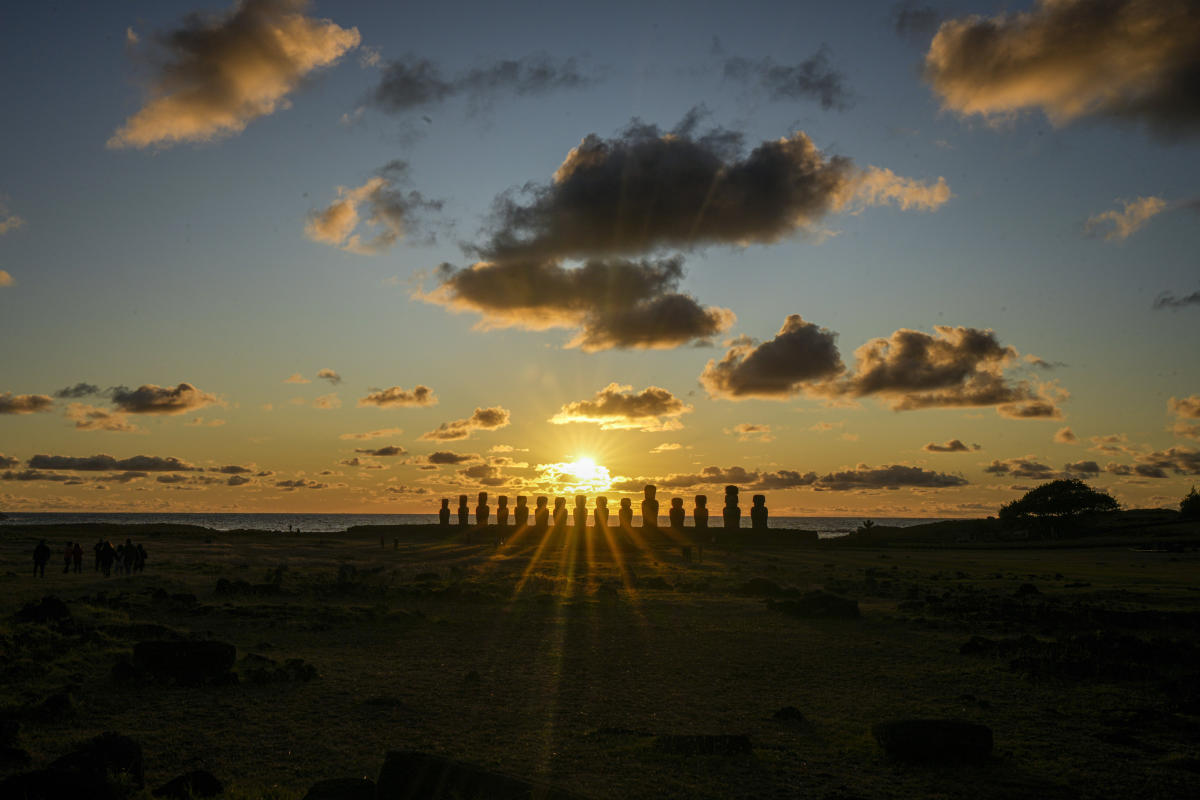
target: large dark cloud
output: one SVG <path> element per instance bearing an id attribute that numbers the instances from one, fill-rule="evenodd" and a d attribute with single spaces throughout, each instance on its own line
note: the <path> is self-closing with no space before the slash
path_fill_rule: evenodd
<path id="1" fill-rule="evenodd" d="M 98 386 L 83 382 L 79 382 L 72 386 L 66 387 L 54 392 L 54 397 L 62 399 L 79 399 L 90 396 L 98 395 L 102 393 L 102 389 Z"/>
<path id="2" fill-rule="evenodd" d="M 874 468 L 861 464 L 854 469 L 835 472 L 822 476 L 814 482 L 814 488 L 838 491 L 884 489 L 893 490 L 901 488 L 946 488 L 966 485 L 970 482 L 961 476 L 905 465 L 891 465 Z"/>
<path id="3" fill-rule="evenodd" d="M 1065 464 L 1063 468 L 1063 472 L 1072 474 L 1093 476 L 1101 474 L 1101 468 L 1096 461 L 1088 460 L 1084 460 Z"/>
<path id="4" fill-rule="evenodd" d="M 499 262 L 480 262 L 468 268 L 456 269 L 445 263 L 439 270 L 440 285 L 428 294 L 418 294 L 421 299 L 458 311 L 482 313 L 481 328 L 518 327 L 533 330 L 576 327 L 578 334 L 566 346 L 592 351 L 614 348 L 670 348 L 695 340 L 703 340 L 729 329 L 736 317 L 727 308 L 703 307 L 692 297 L 676 290 L 683 276 L 682 258 L 656 260 L 593 259 L 576 268 L 566 268 L 560 261 L 519 259 Z"/>
<path id="5" fill-rule="evenodd" d="M 107 140 L 109 148 L 167 146 L 187 141 L 207 141 L 241 132 L 250 121 L 290 105 L 287 97 L 315 69 L 330 65 L 361 41 L 357 28 L 344 29 L 328 20 L 303 16 L 311 4 L 306 0 L 241 0 L 230 11 L 220 15 L 190 14 L 179 28 L 159 38 L 161 64 L 156 67 L 144 106 Z"/>
<path id="6" fill-rule="evenodd" d="M 451 465 L 463 463 L 478 459 L 478 455 L 474 454 L 461 454 L 448 451 L 436 451 L 426 457 L 430 465 Z"/>
<path id="7" fill-rule="evenodd" d="M 384 408 L 418 406 L 430 406 L 438 404 L 438 398 L 430 387 L 418 384 L 410 391 L 406 390 L 399 386 L 395 386 L 380 390 L 373 390 L 365 397 L 358 400 L 358 407 L 373 406 Z"/>
<path id="8" fill-rule="evenodd" d="M 380 81 L 369 96 L 370 105 L 390 113 L 402 113 L 439 104 L 453 97 L 465 95 L 476 105 L 486 105 L 490 99 L 503 94 L 528 96 L 541 95 L 557 90 L 581 88 L 593 82 L 593 78 L 582 73 L 574 58 L 556 62 L 544 53 L 515 59 L 502 60 L 448 77 L 444 76 L 440 67 L 429 59 L 408 56 L 387 62 L 383 67 Z"/>
<path id="9" fill-rule="evenodd" d="M 50 396 L 29 394 L 21 395 L 16 395 L 6 392 L 0 394 L 0 414 L 12 414 L 10 415 L 36 413 L 49 411 L 53 405 L 53 400 Z"/>
<path id="10" fill-rule="evenodd" d="M 502 486 L 509 482 L 509 477 L 505 476 L 500 468 L 494 465 L 484 464 L 476 464 L 459 471 L 463 476 L 484 486 Z"/>
<path id="11" fill-rule="evenodd" d="M 1183 475 L 1200 475 L 1200 451 L 1186 447 L 1172 447 L 1165 450 L 1149 452 L 1135 456 L 1135 470 L 1147 477 L 1167 477 L 1167 472 Z M 1146 474 L 1152 471 L 1156 474 Z"/>
<path id="12" fill-rule="evenodd" d="M 768 57 L 756 60 L 735 56 L 726 58 L 723 69 L 725 79 L 757 86 L 765 91 L 771 100 L 817 100 L 824 109 L 844 109 L 852 105 L 852 98 L 844 83 L 844 75 L 829 64 L 829 48 L 823 46 L 812 56 L 794 65 L 778 64 Z"/>
<path id="13" fill-rule="evenodd" d="M 117 459 L 110 455 L 102 454 L 86 457 L 79 457 L 39 454 L 28 459 L 27 465 L 32 469 L 79 471 L 189 471 L 198 468 L 175 457 L 166 457 L 139 455 L 123 459 Z"/>
<path id="14" fill-rule="evenodd" d="M 121 386 L 111 388 L 111 398 L 114 405 L 122 412 L 134 414 L 162 414 L 166 415 L 187 413 L 206 406 L 221 403 L 216 396 L 202 391 L 188 383 L 181 383 L 174 387 L 162 387 L 151 384 L 139 386 L 136 390 Z"/>
<path id="15" fill-rule="evenodd" d="M 1200 5 L 1194 0 L 1039 0 L 1031 11 L 986 17 L 977 15 L 945 21 L 934 38 L 925 59 L 925 75 L 947 109 L 1001 119 L 1026 109 L 1040 108 L 1056 125 L 1085 117 L 1139 121 L 1168 136 L 1200 133 Z"/>
<path id="16" fill-rule="evenodd" d="M 988 466 L 984 468 L 984 472 L 991 474 L 1029 478 L 1039 480 L 1050 480 L 1060 476 L 1058 472 L 1048 465 L 1040 463 L 1031 457 L 1013 458 L 1002 460 L 993 460 Z"/>
<path id="17" fill-rule="evenodd" d="M 845 369 L 836 345 L 836 334 L 802 319 L 800 315 L 790 315 L 772 340 L 760 344 L 745 338 L 736 341 L 720 361 L 710 360 L 699 379 L 711 397 L 736 398 L 786 399 L 801 391 L 805 384 L 831 378 Z"/>
<path id="18" fill-rule="evenodd" d="M 602 430 L 625 429 L 639 429 L 643 431 L 655 431 L 672 430 L 682 427 L 678 419 L 682 414 L 690 412 L 692 408 L 667 390 L 656 386 L 651 386 L 639 392 L 634 392 L 632 386 L 613 382 L 597 392 L 593 398 L 564 404 L 556 415 L 549 420 L 555 424 L 581 422 L 599 424 Z"/>
<path id="19" fill-rule="evenodd" d="M 1176 297 L 1173 293 L 1165 292 L 1157 297 L 1153 304 L 1153 308 L 1157 310 L 1166 308 L 1177 309 L 1193 305 L 1200 306 L 1200 291 L 1197 291 L 1181 297 Z"/>
<path id="20" fill-rule="evenodd" d="M 28 482 L 33 481 L 39 481 L 62 482 L 72 480 L 72 476 L 60 473 L 42 471 L 40 470 L 27 469 L 19 471 L 7 470 L 0 474 L 0 480 Z"/>
<path id="21" fill-rule="evenodd" d="M 355 452 L 378 457 L 388 457 L 404 455 L 407 452 L 404 447 L 392 445 L 374 449 L 368 448 L 356 449 Z"/>
<path id="22" fill-rule="evenodd" d="M 495 430 L 505 427 L 510 424 L 510 412 L 506 409 L 498 407 L 476 408 L 471 417 L 443 423 L 437 428 L 422 435 L 421 440 L 448 441 L 467 439 L 473 432 L 481 430 Z"/>
<path id="23" fill-rule="evenodd" d="M 773 472 L 750 470 L 737 466 L 726 468 L 710 466 L 695 474 L 674 474 L 653 478 L 624 479 L 613 483 L 613 488 L 618 491 L 637 492 L 648 482 L 661 488 L 682 489 L 705 486 L 737 485 L 747 490 L 781 490 L 807 487 L 817 490 L 845 491 L 850 490 L 897 489 L 904 487 L 927 488 L 943 488 L 967 485 L 968 481 L 960 476 L 903 465 L 893 465 L 874 467 L 861 464 L 854 468 L 820 475 L 811 471 L 779 470 Z"/>

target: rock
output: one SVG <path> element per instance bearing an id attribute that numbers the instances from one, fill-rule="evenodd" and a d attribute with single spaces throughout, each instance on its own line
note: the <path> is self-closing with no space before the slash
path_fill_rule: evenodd
<path id="1" fill-rule="evenodd" d="M 407 800 L 414 797 L 429 800 L 527 800 L 533 796 L 542 800 L 574 800 L 575 795 L 557 789 L 493 771 L 474 765 L 416 751 L 392 751 L 387 754 L 376 784 L 376 800 Z"/>
<path id="2" fill-rule="evenodd" d="M 805 718 L 802 712 L 797 708 L 793 706 L 788 706 L 778 709 L 773 715 L 773 719 L 777 721 L 792 722 L 804 722 Z"/>
<path id="3" fill-rule="evenodd" d="M 171 798 L 175 800 L 191 800 L 197 798 L 218 796 L 224 792 L 224 787 L 220 780 L 205 770 L 195 770 L 176 777 L 151 792 L 154 797 Z"/>
<path id="4" fill-rule="evenodd" d="M 160 680 L 168 680 L 183 684 L 198 684 L 227 680 L 236 657 L 236 649 L 234 645 L 218 641 L 145 641 L 136 643 L 133 654 L 135 666 Z"/>
<path id="5" fill-rule="evenodd" d="M 808 592 L 798 599 L 776 601 L 768 599 L 769 607 L 788 615 L 800 618 L 857 619 L 860 615 L 857 600 L 842 597 L 820 590 Z"/>
<path id="6" fill-rule="evenodd" d="M 16 621 L 41 624 L 51 624 L 69 621 L 71 617 L 70 611 L 63 601 L 52 595 L 47 595 L 37 602 L 31 602 L 24 605 L 15 616 Z"/>
<path id="7" fill-rule="evenodd" d="M 374 800 L 376 796 L 376 787 L 375 782 L 367 778 L 338 778 L 319 781 L 310 787 L 301 800 Z"/>
<path id="8" fill-rule="evenodd" d="M 752 753 L 752 744 L 748 736 L 737 735 L 686 734 L 678 735 L 657 735 L 654 744 L 655 749 L 661 752 L 682 755 L 721 755 L 726 756 L 748 754 Z"/>
<path id="9" fill-rule="evenodd" d="M 982 762 L 988 758 L 993 748 L 993 733 L 988 726 L 955 719 L 908 719 L 884 722 L 875 725 L 872 730 L 874 737 L 883 749 L 891 755 L 904 760 L 930 762 Z"/>
<path id="10" fill-rule="evenodd" d="M 1014 593 L 1014 596 L 1019 597 L 1023 597 L 1039 595 L 1041 594 L 1040 590 L 1033 584 L 1029 583 L 1022 583 Z"/>

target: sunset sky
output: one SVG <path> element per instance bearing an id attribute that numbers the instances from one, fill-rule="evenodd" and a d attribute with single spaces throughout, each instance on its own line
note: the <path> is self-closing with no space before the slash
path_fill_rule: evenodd
<path id="1" fill-rule="evenodd" d="M 0 342 L 0 511 L 275 511 L 423 513 L 457 493 L 634 495 L 654 481 L 661 499 L 707 493 L 714 508 L 727 482 L 766 495 L 773 515 L 984 516 L 1042 481 L 1079 476 L 1131 507 L 1175 506 L 1200 474 L 1200 3 L 1190 0 L 987 2 L 358 2 L 139 0 L 13 4 L 0 15 Z"/>

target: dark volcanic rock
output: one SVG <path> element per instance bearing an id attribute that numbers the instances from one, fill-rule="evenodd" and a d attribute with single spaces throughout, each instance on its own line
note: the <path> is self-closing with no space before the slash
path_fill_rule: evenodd
<path id="1" fill-rule="evenodd" d="M 807 593 L 798 599 L 777 601 L 769 600 L 769 607 L 788 615 L 800 618 L 857 619 L 860 615 L 857 600 L 841 597 L 825 591 L 818 590 Z"/>
<path id="2" fill-rule="evenodd" d="M 168 680 L 183 684 L 197 684 L 226 681 L 236 657 L 236 647 L 230 643 L 211 641 L 147 641 L 136 643 L 134 650 L 134 665 L 160 680 Z"/>
<path id="3" fill-rule="evenodd" d="M 71 617 L 70 611 L 63 601 L 51 594 L 43 597 L 40 601 L 27 603 L 15 615 L 16 621 L 43 624 L 51 624 L 69 621 Z"/>
<path id="4" fill-rule="evenodd" d="M 682 755 L 738 755 L 752 753 L 752 743 L 747 735 L 717 735 L 695 734 L 671 735 L 658 735 L 654 743 L 655 749 L 661 752 Z"/>
<path id="5" fill-rule="evenodd" d="M 804 722 L 805 718 L 802 712 L 797 708 L 793 706 L 788 706 L 778 709 L 773 715 L 773 719 L 777 721 L 796 722 Z"/>
<path id="6" fill-rule="evenodd" d="M 993 737 L 991 729 L 984 725 L 954 719 L 908 719 L 879 723 L 873 727 L 873 735 L 882 748 L 891 755 L 905 760 L 943 763 L 948 762 L 980 762 L 986 760 L 992 751 Z"/>
<path id="7" fill-rule="evenodd" d="M 190 800 L 197 798 L 218 796 L 224 792 L 224 787 L 220 780 L 207 771 L 203 770 L 195 770 L 178 776 L 152 791 L 153 797 L 171 798 L 175 800 Z"/>
<path id="8" fill-rule="evenodd" d="M 366 778 L 338 778 L 319 781 L 310 787 L 302 800 L 374 800 L 376 796 L 376 786 L 374 781 Z"/>
<path id="9" fill-rule="evenodd" d="M 412 751 L 392 751 L 387 754 L 376 784 L 376 799 L 381 800 L 408 800 L 413 797 L 425 800 L 529 800 L 575 800 L 576 796 L 570 793 L 485 769 L 481 767 L 429 754 Z"/>

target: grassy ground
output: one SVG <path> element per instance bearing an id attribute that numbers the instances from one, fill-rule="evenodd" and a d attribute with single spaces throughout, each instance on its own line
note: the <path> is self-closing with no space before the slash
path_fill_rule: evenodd
<path id="1" fill-rule="evenodd" d="M 30 576 L 36 533 L 5 530 L 0 541 L 0 704 L 23 718 L 20 744 L 40 766 L 79 738 L 114 729 L 142 741 L 151 787 L 191 768 L 205 768 L 234 785 L 237 796 L 296 797 L 322 777 L 375 776 L 387 749 L 420 749 L 547 781 L 595 798 L 658 797 L 1194 797 L 1200 795 L 1200 705 L 1197 701 L 1200 600 L 1197 552 L 1147 552 L 1126 545 L 1065 549 L 879 549 L 820 546 L 756 551 L 705 551 L 703 563 L 684 564 L 677 548 L 643 545 L 570 547 L 525 536 L 498 548 L 416 526 L 379 540 L 379 532 L 300 536 L 193 531 L 134 535 L 151 553 L 145 574 L 104 579 L 86 563 L 84 575 L 64 575 L 54 558 L 44 580 Z M 114 685 L 109 671 L 139 640 L 163 633 L 150 625 L 231 642 L 244 654 L 303 659 L 320 673 L 313 681 L 198 688 Z M 910 716 L 963 718 L 992 726 L 996 744 L 993 760 L 977 766 L 907 765 L 886 757 L 869 732 L 877 721 Z M 803 620 L 781 614 L 738 588 L 754 577 L 803 591 L 822 588 L 860 601 L 860 620 Z M 747 733 L 755 744 L 752 756 L 681 756 L 656 751 L 652 734 Z M 77 624 L 67 630 L 14 621 L 14 612 L 46 593 L 65 600 Z M 218 579 L 276 587 L 218 594 Z M 67 538 L 95 542 L 94 530 L 53 534 L 55 552 Z M 775 721 L 772 713 L 786 705 L 800 708 L 805 721 Z M 44 699 L 69 688 L 70 708 L 43 707 Z M 993 643 L 972 656 L 958 651 L 973 635 Z"/>

